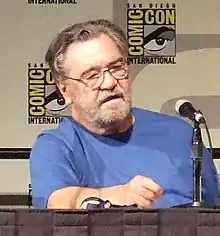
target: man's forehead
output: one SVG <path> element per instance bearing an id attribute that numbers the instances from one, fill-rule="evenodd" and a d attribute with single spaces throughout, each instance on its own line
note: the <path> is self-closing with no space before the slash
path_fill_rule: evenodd
<path id="1" fill-rule="evenodd" d="M 99 41 L 97 41 L 93 44 L 94 41 L 90 40 L 85 42 L 73 44 L 69 47 L 65 57 L 65 68 L 70 70 L 75 69 L 73 70 L 77 70 L 77 73 L 82 73 L 87 70 L 91 68 L 95 68 L 107 66 L 112 63 L 114 63 L 123 59 L 123 57 L 121 53 L 117 48 L 112 45 L 108 48 L 105 41 L 105 43 L 101 46 L 96 44 L 101 43 L 100 39 L 95 39 Z"/>

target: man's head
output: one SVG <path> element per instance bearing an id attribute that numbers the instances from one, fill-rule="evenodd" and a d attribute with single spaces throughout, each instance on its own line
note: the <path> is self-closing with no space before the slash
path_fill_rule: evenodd
<path id="1" fill-rule="evenodd" d="M 46 60 L 50 66 L 52 75 L 56 83 L 67 103 L 71 104 L 72 108 L 72 114 L 75 119 L 86 126 L 93 126 L 102 129 L 111 129 L 111 126 L 116 126 L 124 121 L 130 113 L 131 107 L 131 81 L 128 74 L 128 68 L 126 63 L 127 55 L 127 40 L 122 30 L 112 23 L 106 20 L 97 20 L 76 24 L 61 31 L 56 38 L 51 44 L 46 54 Z"/>

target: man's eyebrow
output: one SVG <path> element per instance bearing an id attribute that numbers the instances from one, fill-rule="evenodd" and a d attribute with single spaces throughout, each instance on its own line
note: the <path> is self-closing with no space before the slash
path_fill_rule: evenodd
<path id="1" fill-rule="evenodd" d="M 115 64 L 119 62 L 123 62 L 124 61 L 122 57 L 116 59 L 115 60 L 110 62 L 110 63 L 107 64 L 107 66 L 110 66 Z"/>
<path id="2" fill-rule="evenodd" d="M 94 70 L 96 70 L 100 67 L 91 66 L 91 67 L 87 69 L 83 72 L 82 72 L 81 76 L 82 76 Z M 113 61 L 112 61 L 106 65 L 107 67 L 115 64 L 118 62 L 122 62 L 123 60 L 123 58 L 121 57 L 119 58 L 118 58 Z"/>

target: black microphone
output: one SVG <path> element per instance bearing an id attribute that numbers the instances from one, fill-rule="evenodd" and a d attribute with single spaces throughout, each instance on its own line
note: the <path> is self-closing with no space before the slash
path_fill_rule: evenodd
<path id="1" fill-rule="evenodd" d="M 176 113 L 180 115 L 181 116 L 189 118 L 190 120 L 195 121 L 202 124 L 206 124 L 206 122 L 204 117 L 201 111 L 195 109 L 190 101 L 186 100 L 178 100 L 175 105 L 175 109 Z"/>

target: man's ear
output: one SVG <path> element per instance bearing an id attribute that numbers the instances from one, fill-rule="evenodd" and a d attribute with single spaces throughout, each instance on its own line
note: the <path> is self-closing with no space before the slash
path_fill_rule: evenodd
<path id="1" fill-rule="evenodd" d="M 68 94 L 66 84 L 64 83 L 60 83 L 56 85 L 58 91 L 62 96 L 65 101 L 65 104 L 68 105 L 72 103 L 72 99 L 71 98 Z"/>

